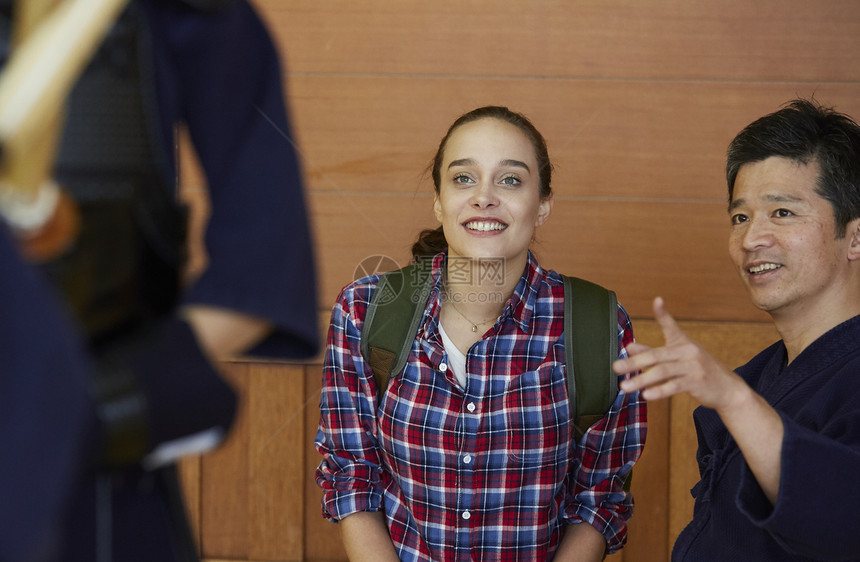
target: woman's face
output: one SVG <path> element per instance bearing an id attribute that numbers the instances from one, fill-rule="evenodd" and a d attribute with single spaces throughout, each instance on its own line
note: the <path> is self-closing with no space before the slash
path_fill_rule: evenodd
<path id="1" fill-rule="evenodd" d="M 434 210 L 437 218 L 442 224 L 449 248 L 449 258 L 454 257 L 496 259 L 501 258 L 512 267 L 524 267 L 528 250 L 536 227 L 544 223 L 549 215 L 552 205 L 552 198 L 540 199 L 540 176 L 534 149 L 528 137 L 516 126 L 496 118 L 485 118 L 461 125 L 449 136 L 442 159 L 439 192 L 434 201 Z"/>

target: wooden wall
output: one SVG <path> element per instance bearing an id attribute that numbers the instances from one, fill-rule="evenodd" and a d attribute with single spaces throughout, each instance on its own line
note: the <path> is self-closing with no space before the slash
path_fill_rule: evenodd
<path id="1" fill-rule="evenodd" d="M 639 341 L 659 345 L 662 336 L 650 317 L 650 301 L 659 294 L 686 329 L 729 365 L 736 366 L 778 337 L 763 315 L 751 306 L 727 259 L 724 166 L 725 146 L 744 125 L 796 96 L 811 96 L 860 118 L 860 3 L 850 0 L 681 1 L 677 0 L 544 0 L 532 1 L 452 0 L 420 1 L 255 0 L 282 54 L 294 130 L 291 138 L 302 158 L 314 228 L 320 283 L 320 315 L 324 322 L 335 295 L 365 258 L 382 254 L 404 265 L 417 231 L 434 224 L 431 213 L 432 187 L 424 172 L 446 127 L 460 114 L 483 104 L 502 104 L 527 114 L 545 135 L 555 164 L 553 217 L 539 232 L 535 250 L 544 266 L 584 277 L 614 288 L 632 316 Z M 210 560 L 343 560 L 336 527 L 319 518 L 319 492 L 312 481 L 320 365 L 317 359 L 306 364 L 228 363 L 225 367 L 245 398 L 242 417 L 225 448 L 183 465 L 190 505 L 204 556 Z M 663 561 L 691 512 L 689 489 L 696 480 L 690 398 L 679 397 L 650 405 L 648 445 L 633 479 L 637 503 L 627 548 L 612 560 Z M 200 180 L 186 174 L 186 196 L 196 200 Z"/>

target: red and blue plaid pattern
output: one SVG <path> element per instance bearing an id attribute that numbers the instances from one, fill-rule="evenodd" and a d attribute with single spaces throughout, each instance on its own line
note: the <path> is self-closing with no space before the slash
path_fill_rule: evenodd
<path id="1" fill-rule="evenodd" d="M 315 477 L 324 491 L 323 515 L 336 521 L 358 511 L 384 511 L 394 545 L 402 560 L 550 560 L 568 523 L 586 522 L 605 535 L 610 553 L 624 545 L 634 498 L 622 488 L 625 478 L 643 450 L 646 431 L 646 407 L 637 394 L 620 393 L 608 414 L 575 443 L 570 422 L 563 337 L 563 284 L 558 273 L 542 270 L 530 253 L 525 272 L 496 325 L 468 351 L 466 389 L 462 389 L 449 369 L 438 328 L 441 282 L 445 255 L 436 256 L 433 267 L 434 288 L 405 370 L 391 381 L 378 409 L 373 375 L 360 354 L 360 334 L 367 307 L 379 277 L 373 276 L 356 281 L 342 290 L 333 311 L 325 358 L 320 425 L 315 445 L 323 457 Z M 633 338 L 629 317 L 619 305 L 619 346 L 622 358 Z"/>

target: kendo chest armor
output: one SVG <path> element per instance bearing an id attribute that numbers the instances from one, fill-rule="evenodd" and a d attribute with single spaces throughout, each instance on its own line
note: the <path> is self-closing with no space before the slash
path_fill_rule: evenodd
<path id="1" fill-rule="evenodd" d="M 172 158 L 173 146 L 164 146 L 157 127 L 157 107 L 152 65 L 143 18 L 132 2 L 114 25 L 67 99 L 64 126 L 55 161 L 54 177 L 76 202 L 81 214 L 81 231 L 69 252 L 41 266 L 58 287 L 95 346 L 131 332 L 173 308 L 178 294 L 180 271 L 184 260 L 185 218 L 174 197 L 172 186 L 164 185 L 165 170 L 171 169 L 166 159 Z M 0 0 L 3 63 L 9 55 L 11 0 Z"/>

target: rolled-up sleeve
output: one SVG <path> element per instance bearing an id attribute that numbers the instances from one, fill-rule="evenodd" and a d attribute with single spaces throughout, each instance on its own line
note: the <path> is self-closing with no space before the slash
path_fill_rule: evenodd
<path id="1" fill-rule="evenodd" d="M 376 432 L 376 397 L 373 378 L 361 355 L 360 348 L 360 327 L 366 308 L 366 301 L 356 298 L 356 293 L 362 293 L 367 285 L 354 285 L 344 289 L 338 299 L 332 313 L 324 360 L 322 390 L 320 401 L 320 421 L 315 443 L 316 448 L 323 458 L 316 471 L 315 478 L 323 493 L 322 505 L 323 517 L 336 521 L 358 511 L 377 511 L 381 508 L 383 487 L 382 474 L 382 462 Z"/>

